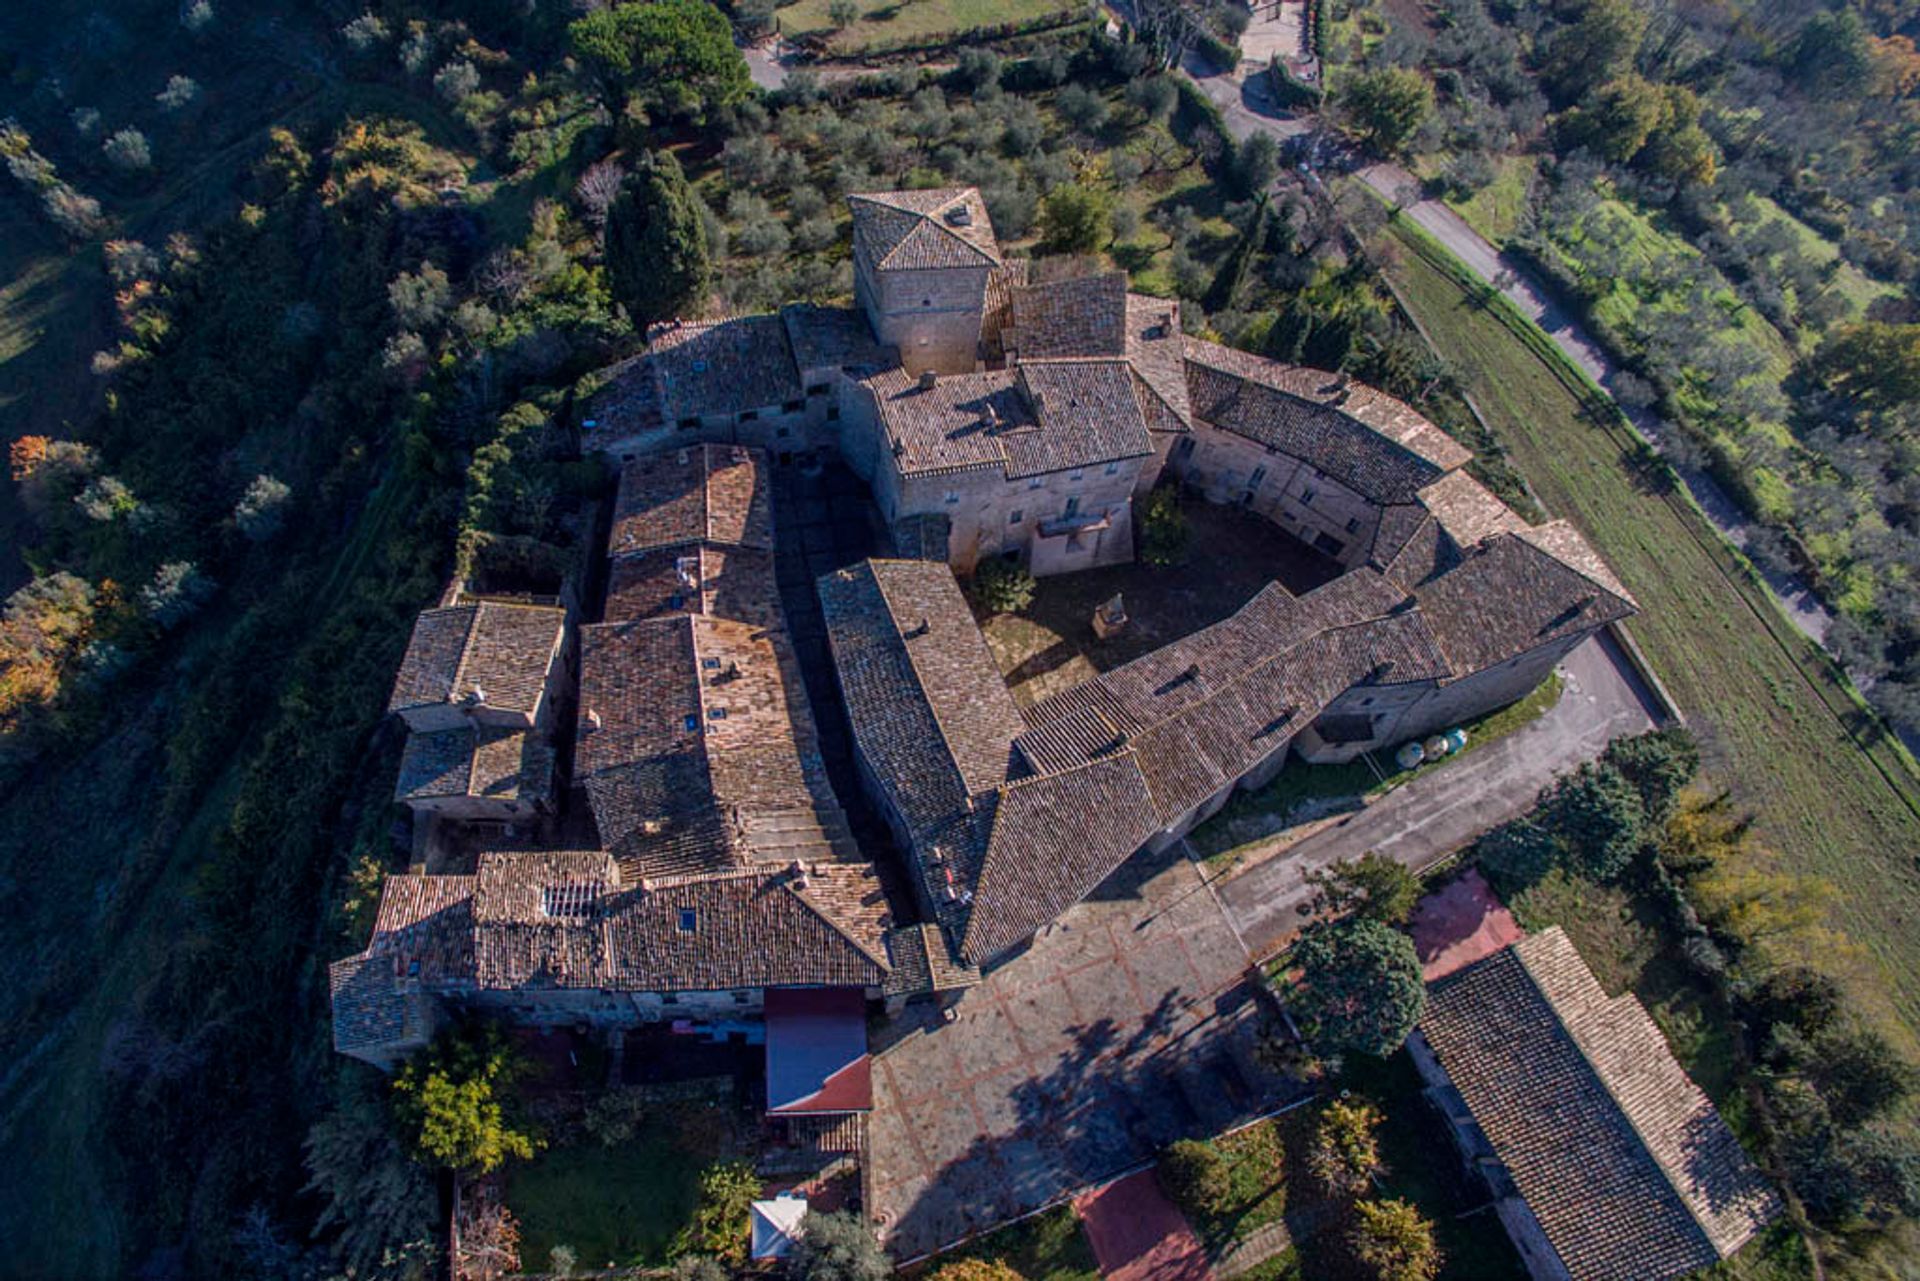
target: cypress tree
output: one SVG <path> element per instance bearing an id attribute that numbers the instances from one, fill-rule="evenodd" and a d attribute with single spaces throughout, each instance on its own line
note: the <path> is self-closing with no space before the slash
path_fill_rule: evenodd
<path id="1" fill-rule="evenodd" d="M 676 160 L 669 153 L 655 152 L 645 155 L 610 207 L 605 232 L 606 260 L 615 294 L 639 330 L 699 307 L 711 287 L 712 270 L 700 203 Z"/>

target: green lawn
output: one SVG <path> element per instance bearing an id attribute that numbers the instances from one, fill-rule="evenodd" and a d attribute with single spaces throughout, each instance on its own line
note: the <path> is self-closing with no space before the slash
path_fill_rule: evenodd
<path id="1" fill-rule="evenodd" d="M 1497 246 L 1514 235 L 1527 208 L 1529 187 L 1537 173 L 1538 159 L 1530 155 L 1503 155 L 1497 160 L 1495 180 L 1465 200 L 1452 200 L 1448 202 L 1479 234 Z"/>
<path id="2" fill-rule="evenodd" d="M 1215 1248 L 1244 1239 L 1255 1231 L 1282 1218 L 1288 1206 L 1288 1151 L 1289 1127 L 1300 1125 L 1307 1112 L 1297 1111 L 1288 1115 L 1263 1120 L 1209 1142 L 1226 1163 L 1231 1191 L 1228 1204 L 1222 1212 L 1191 1224 L 1198 1236 Z"/>
<path id="3" fill-rule="evenodd" d="M 830 49 L 850 53 L 873 44 L 898 45 L 923 42 L 950 33 L 980 27 L 1031 20 L 1070 8 L 1056 0 L 855 0 L 860 16 L 846 28 L 836 32 L 829 11 L 831 0 L 799 0 L 776 11 L 780 32 L 787 37 L 831 34 Z"/>
<path id="4" fill-rule="evenodd" d="M 1097 1281 L 1100 1275 L 1091 1247 L 1071 1206 L 1063 1204 L 974 1240 L 924 1265 L 928 1272 L 960 1257 L 1004 1261 L 1028 1281 Z"/>
<path id="5" fill-rule="evenodd" d="M 680 1145 L 678 1134 L 664 1124 L 649 1124 L 624 1144 L 608 1148 L 589 1136 L 565 1148 L 543 1152 L 532 1162 L 511 1169 L 506 1201 L 522 1225 L 522 1261 L 529 1270 L 544 1270 L 552 1247 L 561 1243 L 573 1247 L 582 1268 L 665 1263 L 667 1246 L 695 1209 L 698 1173 L 708 1164 L 712 1154 L 690 1152 Z"/>
<path id="6" fill-rule="evenodd" d="M 1574 520 L 1638 597 L 1644 613 L 1632 624 L 1636 638 L 1703 740 L 1709 775 L 1759 812 L 1758 833 L 1783 871 L 1827 879 L 1839 890 L 1831 921 L 1842 941 L 1806 959 L 1840 976 L 1876 1023 L 1911 1054 L 1920 1054 L 1920 934 L 1911 924 L 1920 914 L 1920 800 L 1912 760 L 1863 713 L 1857 697 L 1824 654 L 1783 619 L 1753 575 L 1661 468 L 1645 466 L 1630 432 L 1612 416 L 1589 418 L 1582 413 L 1584 387 L 1565 363 L 1551 358 L 1546 340 L 1499 304 L 1478 307 L 1444 267 L 1430 242 L 1397 228 L 1405 251 L 1389 271 L 1444 358 L 1461 371 L 1495 431 L 1551 512 Z"/>

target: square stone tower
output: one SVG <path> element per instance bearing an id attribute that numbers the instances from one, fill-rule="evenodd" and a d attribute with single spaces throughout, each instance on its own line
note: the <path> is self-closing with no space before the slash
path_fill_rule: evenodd
<path id="1" fill-rule="evenodd" d="M 978 367 L 990 279 L 1002 268 L 1002 259 L 985 206 L 976 187 L 851 195 L 856 296 L 880 342 L 896 347 L 907 372 L 969 373 Z"/>

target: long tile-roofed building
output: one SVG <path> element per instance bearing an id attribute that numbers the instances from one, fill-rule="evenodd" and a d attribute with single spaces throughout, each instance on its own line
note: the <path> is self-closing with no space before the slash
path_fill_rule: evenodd
<path id="1" fill-rule="evenodd" d="M 1405 404 L 1341 376 L 1284 364 L 1190 337 L 1184 346 L 1192 414 L 1219 428 L 1309 463 L 1322 472 L 1381 505 L 1413 502 L 1419 491 L 1470 460 L 1470 452 Z"/>
<path id="2" fill-rule="evenodd" d="M 1525 529 L 1491 536 L 1465 555 L 1457 566 L 1438 576 L 1420 590 L 1421 607 L 1431 621 L 1436 638 L 1457 672 L 1484 670 L 1533 649 L 1588 633 L 1634 614 L 1636 605 L 1575 530 L 1561 521 L 1536 529 Z"/>
<path id="3" fill-rule="evenodd" d="M 662 417 L 669 423 L 709 415 L 730 415 L 794 401 L 802 397 L 787 328 L 779 316 L 770 314 L 730 318 L 712 322 L 674 322 L 653 328 L 648 349 Z"/>
<path id="4" fill-rule="evenodd" d="M 448 704 L 483 704 L 498 711 L 521 713 L 530 720 L 540 709 L 553 661 L 561 643 L 565 611 L 554 607 L 484 601 L 425 610 L 418 618 L 389 699 L 388 711 L 396 713 Z"/>
<path id="5" fill-rule="evenodd" d="M 686 448 L 642 456 L 622 466 L 607 550 L 612 557 L 699 542 L 767 550 L 772 548 L 771 493 L 763 453 L 736 446 L 696 443 Z"/>
<path id="6" fill-rule="evenodd" d="M 1021 363 L 1017 372 L 1024 397 L 1034 409 L 1035 427 L 1006 430 L 997 437 L 1006 457 L 1006 475 L 1014 479 L 1104 465 L 1119 460 L 1142 457 L 1152 452 L 1152 443 L 1135 393 L 1132 371 L 1123 359 L 1106 360 L 1053 360 Z"/>
<path id="7" fill-rule="evenodd" d="M 1128 294 L 1125 303 L 1125 336 L 1124 353 L 1136 377 L 1144 420 L 1152 432 L 1185 432 L 1191 428 L 1192 412 L 1187 381 L 1178 301 Z"/>
<path id="8" fill-rule="evenodd" d="M 870 269 L 912 270 L 999 265 L 1001 257 L 985 207 L 977 189 L 971 187 L 861 194 L 848 197 L 855 225 L 855 246 Z"/>
<path id="9" fill-rule="evenodd" d="M 1552 926 L 1433 984 L 1415 1052 L 1429 1052 L 1461 1100 L 1571 1278 L 1666 1278 L 1707 1267 L 1732 1254 L 1780 1212 L 1778 1199 L 1703 1093 L 1676 1062 L 1657 1026 L 1632 994 L 1608 997 L 1562 930 Z"/>
<path id="10" fill-rule="evenodd" d="M 786 328 L 795 363 L 801 371 L 821 369 L 863 370 L 883 368 L 898 362 L 898 352 L 877 340 L 865 317 L 858 308 L 794 304 L 780 309 L 780 318 Z"/>

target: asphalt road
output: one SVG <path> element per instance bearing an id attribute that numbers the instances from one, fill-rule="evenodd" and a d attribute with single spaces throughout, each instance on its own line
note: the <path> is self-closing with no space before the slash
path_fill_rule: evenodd
<path id="1" fill-rule="evenodd" d="M 1445 203 L 1428 199 L 1402 205 L 1402 212 L 1439 241 L 1484 281 L 1498 282 L 1504 295 L 1542 328 L 1571 359 L 1610 394 L 1618 369 L 1574 317 L 1555 304 L 1543 288 L 1530 278 L 1521 262 L 1501 253 Z M 1736 546 L 1747 547 L 1756 529 L 1722 487 L 1702 469 L 1676 464 L 1676 470 L 1712 523 Z M 1783 611 L 1799 630 L 1817 642 L 1823 642 L 1833 616 L 1805 581 L 1791 574 L 1762 571 Z M 1417 180 L 1404 169 L 1390 164 L 1375 164 L 1357 174 L 1372 189 L 1397 203 L 1404 192 L 1418 190 Z M 1663 455 L 1674 429 L 1649 411 L 1621 406 L 1642 435 Z"/>
<path id="2" fill-rule="evenodd" d="M 1285 852 L 1213 883 L 1225 914 L 1255 957 L 1277 950 L 1305 919 L 1299 910 L 1313 895 L 1305 874 L 1374 849 L 1420 871 L 1469 844 L 1482 833 L 1526 811 L 1550 779 L 1598 755 L 1612 739 L 1646 731 L 1656 724 L 1655 704 L 1612 641 L 1600 635 L 1577 648 L 1561 664 L 1564 692 L 1555 706 L 1530 725 L 1459 760 L 1420 775 L 1373 804 L 1295 844 Z"/>

